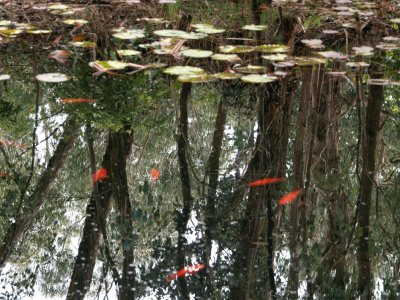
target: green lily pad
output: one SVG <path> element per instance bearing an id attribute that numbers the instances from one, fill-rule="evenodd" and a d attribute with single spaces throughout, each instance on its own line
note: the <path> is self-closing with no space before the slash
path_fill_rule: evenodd
<path id="1" fill-rule="evenodd" d="M 64 24 L 71 25 L 79 24 L 83 25 L 88 23 L 88 21 L 83 19 L 66 19 L 62 21 Z"/>
<path id="2" fill-rule="evenodd" d="M 34 30 L 28 30 L 25 32 L 32 34 L 47 34 L 53 32 L 50 30 L 43 30 L 38 29 Z"/>
<path id="3" fill-rule="evenodd" d="M 35 78 L 39 81 L 45 82 L 49 82 L 56 83 L 63 82 L 67 81 L 71 79 L 71 77 L 61 73 L 45 73 L 41 74 L 37 74 Z"/>
<path id="4" fill-rule="evenodd" d="M 182 75 L 179 75 L 178 77 L 178 81 L 185 83 L 200 83 L 209 82 L 217 80 L 217 78 L 208 74 L 199 74 L 191 75 L 186 74 Z"/>
<path id="5" fill-rule="evenodd" d="M 264 59 L 272 61 L 283 61 L 287 59 L 287 55 L 285 54 L 281 54 L 280 53 L 276 54 L 266 55 L 260 56 Z"/>
<path id="6" fill-rule="evenodd" d="M 258 25 L 253 24 L 249 25 L 246 25 L 241 28 L 245 30 L 256 31 L 262 31 L 268 28 L 266 27 L 268 26 L 262 25 Z"/>
<path id="7" fill-rule="evenodd" d="M 195 24 L 191 26 L 195 28 L 196 28 L 196 32 L 198 32 L 208 34 L 216 34 L 225 32 L 225 29 L 216 28 L 209 24 Z"/>
<path id="8" fill-rule="evenodd" d="M 187 57 L 196 58 L 204 58 L 209 57 L 213 55 L 213 53 L 214 52 L 205 50 L 197 49 L 188 49 L 180 52 L 183 56 Z"/>
<path id="9" fill-rule="evenodd" d="M 136 50 L 130 49 L 119 49 L 121 50 L 117 50 L 118 55 L 123 56 L 140 56 L 141 54 L 141 52 Z"/>
<path id="10" fill-rule="evenodd" d="M 50 10 L 66 10 L 71 8 L 67 5 L 61 4 L 51 4 L 46 7 Z"/>
<path id="11" fill-rule="evenodd" d="M 8 26 L 12 24 L 13 23 L 9 20 L 0 20 L 0 26 Z"/>
<path id="12" fill-rule="evenodd" d="M 179 30 L 157 30 L 153 33 L 159 36 L 166 37 L 172 37 L 182 39 L 187 39 L 192 40 L 201 39 L 207 37 L 207 34 L 196 32 L 187 32 Z"/>
<path id="13" fill-rule="evenodd" d="M 2 30 L 0 32 L 1 33 L 4 35 L 9 36 L 14 36 L 22 33 L 24 31 L 20 29 L 7 29 L 9 28 Z"/>
<path id="14" fill-rule="evenodd" d="M 262 66 L 247 65 L 249 66 L 244 66 L 234 67 L 233 70 L 237 71 L 235 72 L 248 73 L 252 74 L 265 73 L 266 71 L 266 67 Z"/>
<path id="15" fill-rule="evenodd" d="M 270 44 L 268 45 L 262 45 L 255 47 L 255 50 L 267 53 L 282 53 L 287 52 L 289 51 L 289 47 L 285 45 L 279 44 Z"/>
<path id="16" fill-rule="evenodd" d="M 143 38 L 145 37 L 144 32 L 144 30 L 138 29 L 132 29 L 130 30 L 129 30 L 118 32 L 112 35 L 114 37 L 120 39 L 126 40 L 133 39 Z"/>
<path id="17" fill-rule="evenodd" d="M 204 70 L 200 68 L 196 67 L 186 66 L 173 66 L 168 68 L 163 71 L 165 74 L 174 75 L 196 75 L 203 74 L 204 72 Z"/>
<path id="18" fill-rule="evenodd" d="M 241 60 L 241 59 L 238 55 L 234 54 L 215 54 L 211 56 L 211 59 L 222 61 L 235 62 L 240 62 Z"/>
<path id="19" fill-rule="evenodd" d="M 254 51 L 255 48 L 251 46 L 247 46 L 243 45 L 239 46 L 230 45 L 226 45 L 224 46 L 220 46 L 219 49 L 220 52 L 229 54 L 232 53 L 248 53 Z"/>
<path id="20" fill-rule="evenodd" d="M 96 47 L 96 43 L 89 41 L 72 41 L 74 42 L 70 42 L 70 44 L 76 47 L 85 48 L 92 48 Z"/>
<path id="21" fill-rule="evenodd" d="M 266 74 L 262 75 L 256 74 L 252 74 L 250 75 L 246 75 L 241 77 L 241 80 L 245 82 L 252 83 L 267 83 L 272 82 L 278 79 L 278 77 L 274 76 L 270 76 Z"/>
<path id="22" fill-rule="evenodd" d="M 214 76 L 216 78 L 224 80 L 230 80 L 239 79 L 242 75 L 240 74 L 228 72 L 221 72 L 211 75 Z"/>
<path id="23" fill-rule="evenodd" d="M 0 81 L 10 80 L 9 79 L 11 78 L 10 75 L 6 74 L 1 74 L 0 77 Z"/>
<path id="24" fill-rule="evenodd" d="M 92 67 L 95 64 L 101 67 L 106 70 L 121 70 L 126 68 L 128 64 L 124 62 L 115 60 L 109 60 L 107 61 L 99 61 L 91 62 L 88 64 Z"/>

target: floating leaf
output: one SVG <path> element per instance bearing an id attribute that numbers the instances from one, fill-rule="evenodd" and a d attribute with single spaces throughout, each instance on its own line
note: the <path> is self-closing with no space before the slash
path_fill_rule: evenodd
<path id="1" fill-rule="evenodd" d="M 185 74 L 183 75 L 179 75 L 178 77 L 178 81 L 185 83 L 201 83 L 215 81 L 217 78 L 208 74 L 201 74 L 191 75 Z"/>
<path id="2" fill-rule="evenodd" d="M 376 48 L 383 50 L 388 51 L 396 50 L 400 48 L 400 46 L 396 44 L 386 43 L 383 43 L 376 45 Z"/>
<path id="3" fill-rule="evenodd" d="M 278 79 L 278 77 L 274 76 L 270 76 L 266 74 L 262 75 L 256 74 L 252 74 L 250 75 L 246 75 L 241 77 L 241 80 L 245 82 L 252 83 L 267 83 L 272 82 Z"/>
<path id="4" fill-rule="evenodd" d="M 10 80 L 9 79 L 11 78 L 10 75 L 6 74 L 1 74 L 0 77 L 0 81 Z"/>
<path id="5" fill-rule="evenodd" d="M 66 19 L 62 21 L 64 24 L 76 26 L 77 25 L 79 26 L 84 25 L 88 23 L 88 21 L 83 19 Z"/>
<path id="6" fill-rule="evenodd" d="M 212 27 L 206 27 L 202 28 L 198 28 L 197 27 L 196 32 L 207 34 L 217 34 L 225 32 L 225 29 L 216 28 Z"/>
<path id="7" fill-rule="evenodd" d="M 12 24 L 13 23 L 9 20 L 0 20 L 0 26 L 8 26 Z"/>
<path id="8" fill-rule="evenodd" d="M 317 64 L 324 64 L 326 63 L 326 59 L 313 57 L 295 57 L 295 63 L 300 66 L 314 65 Z"/>
<path id="9" fill-rule="evenodd" d="M 345 64 L 347 65 L 346 66 L 353 68 L 357 68 L 368 67 L 369 65 L 368 63 L 362 62 L 349 62 Z"/>
<path id="10" fill-rule="evenodd" d="M 234 54 L 215 54 L 211 56 L 211 59 L 222 61 L 235 62 L 240 62 L 241 60 L 241 59 L 238 55 Z"/>
<path id="11" fill-rule="evenodd" d="M 76 47 L 85 48 L 94 48 L 96 47 L 96 43 L 89 41 L 73 41 L 71 42 L 70 43 L 70 44 Z"/>
<path id="12" fill-rule="evenodd" d="M 204 70 L 200 68 L 196 67 L 186 66 L 173 66 L 168 68 L 163 71 L 165 74 L 174 75 L 196 75 L 203 74 L 204 72 Z"/>
<path id="13" fill-rule="evenodd" d="M 382 86 L 387 85 L 389 84 L 389 80 L 383 79 L 369 79 L 367 83 L 370 85 L 378 85 Z"/>
<path id="14" fill-rule="evenodd" d="M 67 81 L 71 79 L 71 77 L 61 73 L 42 73 L 44 74 L 40 74 L 36 75 L 36 79 L 39 81 L 48 82 L 58 83 L 59 82 L 63 82 Z"/>
<path id="15" fill-rule="evenodd" d="M 187 39 L 192 40 L 199 39 L 207 37 L 207 34 L 201 33 L 191 32 L 187 32 L 179 30 L 171 30 L 165 29 L 167 30 L 158 30 L 154 31 L 154 34 L 164 37 L 173 37 L 181 39 Z"/>
<path id="16" fill-rule="evenodd" d="M 141 52 L 136 50 L 128 49 L 119 49 L 121 50 L 117 50 L 118 55 L 123 56 L 140 56 L 141 54 Z"/>
<path id="17" fill-rule="evenodd" d="M 355 55 L 365 56 L 369 56 L 373 55 L 373 48 L 368 46 L 363 46 L 359 47 L 355 47 L 351 48 L 355 51 Z"/>
<path id="18" fill-rule="evenodd" d="M 132 29 L 130 30 L 129 30 L 118 32 L 112 35 L 114 37 L 120 39 L 126 40 L 133 39 L 143 38 L 145 37 L 144 32 L 144 30 L 138 29 Z"/>
<path id="19" fill-rule="evenodd" d="M 48 34 L 52 32 L 51 30 L 44 30 L 37 29 L 33 30 L 28 30 L 25 32 L 32 34 Z"/>
<path id="20" fill-rule="evenodd" d="M 99 61 L 91 62 L 90 61 L 89 66 L 93 67 L 94 65 L 95 64 L 101 67 L 105 70 L 120 70 L 125 69 L 128 65 L 129 64 L 121 61 L 113 60 L 109 60 L 107 61 Z"/>
<path id="21" fill-rule="evenodd" d="M 249 65 L 247 66 L 237 66 L 233 68 L 235 70 L 233 71 L 244 73 L 256 74 L 257 73 L 265 73 L 266 71 L 266 67 L 262 66 L 259 66 Z"/>
<path id="22" fill-rule="evenodd" d="M 285 61 L 283 60 L 287 59 L 287 55 L 286 54 L 282 54 L 278 53 L 280 54 L 262 55 L 264 56 L 260 56 L 264 59 L 272 61 Z"/>
<path id="23" fill-rule="evenodd" d="M 226 45 L 225 46 L 221 46 L 219 47 L 219 51 L 223 53 L 248 53 L 254 51 L 254 47 L 250 46 L 240 45 L 242 46 Z"/>
<path id="24" fill-rule="evenodd" d="M 231 80 L 238 79 L 243 75 L 239 74 L 230 72 L 221 72 L 211 75 L 214 76 L 216 78 L 224 80 Z"/>
<path id="25" fill-rule="evenodd" d="M 255 47 L 255 50 L 267 53 L 280 53 L 287 52 L 289 51 L 289 47 L 285 45 L 277 44 L 271 44 L 269 45 L 262 45 Z"/>
<path id="26" fill-rule="evenodd" d="M 209 57 L 213 55 L 213 53 L 214 52 L 205 50 L 197 49 L 187 49 L 189 50 L 184 50 L 180 52 L 183 56 L 187 57 L 196 58 L 204 58 Z"/>
<path id="27" fill-rule="evenodd" d="M 266 27 L 268 26 L 262 25 L 258 25 L 252 24 L 250 25 L 246 25 L 242 27 L 243 30 L 256 31 L 262 31 L 268 28 Z"/>
<path id="28" fill-rule="evenodd" d="M 61 4 L 51 4 L 46 7 L 50 10 L 66 10 L 71 8 L 67 5 Z"/>

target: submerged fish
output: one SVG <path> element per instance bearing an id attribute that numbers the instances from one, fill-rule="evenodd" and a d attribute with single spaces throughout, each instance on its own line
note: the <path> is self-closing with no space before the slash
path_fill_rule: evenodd
<path id="1" fill-rule="evenodd" d="M 92 175 L 92 181 L 95 182 L 100 181 L 106 178 L 107 176 L 107 170 L 105 168 L 101 168 L 97 170 L 96 173 Z"/>
<path id="2" fill-rule="evenodd" d="M 279 205 L 284 205 L 289 203 L 293 201 L 299 196 L 302 191 L 302 189 L 301 188 L 284 195 L 279 201 Z"/>
<path id="3" fill-rule="evenodd" d="M 169 282 L 178 278 L 183 277 L 187 274 L 195 274 L 199 272 L 201 270 L 205 268 L 205 265 L 200 263 L 201 264 L 195 264 L 184 268 L 173 274 L 172 274 L 165 278 L 165 280 Z"/>
<path id="4" fill-rule="evenodd" d="M 264 185 L 270 184 L 272 183 L 281 182 L 285 180 L 282 178 L 265 178 L 263 179 L 257 180 L 249 183 L 248 185 L 251 187 L 259 186 Z"/>
<path id="5" fill-rule="evenodd" d="M 152 180 L 155 181 L 159 179 L 160 175 L 160 171 L 157 169 L 153 168 L 150 173 Z"/>

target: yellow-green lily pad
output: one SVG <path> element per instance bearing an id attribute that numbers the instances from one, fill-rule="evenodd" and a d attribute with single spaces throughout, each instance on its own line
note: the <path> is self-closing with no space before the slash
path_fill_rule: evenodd
<path id="1" fill-rule="evenodd" d="M 283 61 L 287 59 L 287 56 L 288 55 L 279 53 L 277 54 L 266 55 L 260 56 L 264 59 L 272 61 Z"/>
<path id="2" fill-rule="evenodd" d="M 279 44 L 270 44 L 268 45 L 262 45 L 255 47 L 255 50 L 267 53 L 282 53 L 287 52 L 289 51 L 289 47 L 285 45 Z"/>
<path id="3" fill-rule="evenodd" d="M 185 74 L 177 76 L 178 81 L 185 83 L 200 83 L 209 82 L 217 80 L 217 78 L 208 74 L 198 74 L 192 75 Z"/>
<path id="4" fill-rule="evenodd" d="M 180 52 L 183 56 L 193 58 L 204 58 L 209 57 L 213 55 L 213 53 L 212 51 L 197 49 L 188 49 Z"/>
<path id="5" fill-rule="evenodd" d="M 11 78 L 10 75 L 6 74 L 0 74 L 0 81 L 10 80 L 9 79 Z"/>
<path id="6" fill-rule="evenodd" d="M 238 79 L 243 75 L 239 74 L 230 72 L 222 72 L 211 75 L 219 79 L 226 80 L 231 80 Z"/>
<path id="7" fill-rule="evenodd" d="M 25 32 L 32 34 L 47 34 L 53 32 L 50 30 L 45 30 L 38 29 L 34 30 L 28 30 Z"/>
<path id="8" fill-rule="evenodd" d="M 262 31 L 268 28 L 266 27 L 268 26 L 262 25 L 258 25 L 253 24 L 249 25 L 246 25 L 241 28 L 245 30 L 256 31 Z"/>
<path id="9" fill-rule="evenodd" d="M 96 43 L 89 41 L 72 41 L 74 42 L 70 42 L 70 44 L 76 47 L 85 48 L 92 48 L 96 47 Z"/>
<path id="10" fill-rule="evenodd" d="M 88 21 L 83 19 L 66 19 L 62 21 L 65 24 L 70 25 L 74 25 L 78 24 L 83 25 L 88 23 Z"/>
<path id="11" fill-rule="evenodd" d="M 106 61 L 97 61 L 89 63 L 89 64 L 91 67 L 95 64 L 101 67 L 105 70 L 121 70 L 127 67 L 128 63 L 123 62 L 121 61 L 113 60 L 110 60 Z"/>
<path id="12" fill-rule="evenodd" d="M 261 75 L 259 74 L 252 74 L 250 75 L 246 75 L 241 77 L 241 80 L 245 82 L 252 83 L 267 83 L 272 82 L 278 79 L 278 77 L 274 76 L 270 76 L 266 74 Z"/>
<path id="13" fill-rule="evenodd" d="M 118 55 L 123 56 L 140 56 L 141 54 L 141 52 L 136 50 L 130 49 L 119 49 L 121 50 L 117 50 Z"/>
<path id="14" fill-rule="evenodd" d="M 145 37 L 144 32 L 144 30 L 138 29 L 130 29 L 132 30 L 128 30 L 115 33 L 112 36 L 116 38 L 126 40 L 133 39 L 144 38 Z"/>
<path id="15" fill-rule="evenodd" d="M 196 75 L 203 74 L 204 72 L 204 70 L 200 68 L 196 67 L 188 66 L 173 66 L 168 68 L 163 71 L 165 74 L 174 75 Z"/>
<path id="16" fill-rule="evenodd" d="M 235 62 L 240 62 L 241 60 L 241 58 L 236 54 L 215 54 L 211 56 L 211 59 L 222 61 Z"/>
<path id="17" fill-rule="evenodd" d="M 71 79 L 71 77 L 61 73 L 42 73 L 44 74 L 40 74 L 36 75 L 36 78 L 38 81 L 56 83 L 63 82 L 67 81 Z"/>
<path id="18" fill-rule="evenodd" d="M 249 65 L 247 66 L 242 66 L 234 67 L 233 70 L 237 72 L 245 73 L 256 74 L 261 73 L 265 73 L 266 71 L 266 67 L 262 66 Z"/>
<path id="19" fill-rule="evenodd" d="M 226 45 L 224 46 L 220 46 L 219 49 L 220 52 L 229 54 L 234 53 L 248 53 L 254 51 L 254 47 L 250 46 L 242 45 L 238 46 L 230 45 Z"/>

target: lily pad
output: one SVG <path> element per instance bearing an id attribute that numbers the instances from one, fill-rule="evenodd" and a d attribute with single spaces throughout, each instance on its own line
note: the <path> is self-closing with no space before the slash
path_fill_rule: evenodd
<path id="1" fill-rule="evenodd" d="M 186 66 L 173 66 L 168 68 L 163 71 L 165 74 L 174 75 L 196 75 L 203 74 L 204 72 L 204 70 L 200 68 L 196 67 Z"/>
<path id="2" fill-rule="evenodd" d="M 370 85 L 382 85 L 380 86 L 388 85 L 390 83 L 389 80 L 383 79 L 369 79 L 367 83 Z"/>
<path id="3" fill-rule="evenodd" d="M 219 79 L 226 80 L 231 80 L 238 79 L 243 75 L 239 74 L 230 72 L 222 72 L 211 75 Z"/>
<path id="4" fill-rule="evenodd" d="M 38 29 L 34 30 L 28 30 L 25 32 L 32 34 L 48 34 L 52 32 L 51 30 L 43 30 Z"/>
<path id="5" fill-rule="evenodd" d="M 125 69 L 128 65 L 129 64 L 121 61 L 113 60 L 109 60 L 107 61 L 97 61 L 89 63 L 90 66 L 93 67 L 95 63 L 96 65 L 101 67 L 105 70 L 120 70 Z"/>
<path id="6" fill-rule="evenodd" d="M 179 75 L 177 79 L 178 79 L 178 81 L 185 83 L 200 83 L 209 82 L 217 80 L 217 78 L 208 74 L 201 74 L 191 75 L 185 74 L 183 75 Z"/>
<path id="7" fill-rule="evenodd" d="M 219 47 L 219 51 L 223 53 L 248 53 L 254 51 L 254 47 L 250 46 L 243 45 L 239 46 L 229 45 L 224 45 L 226 46 L 221 46 Z"/>
<path id="8" fill-rule="evenodd" d="M 8 26 L 12 24 L 13 23 L 9 20 L 0 20 L 0 26 Z"/>
<path id="9" fill-rule="evenodd" d="M 214 52 L 205 50 L 197 49 L 188 49 L 180 52 L 183 56 L 193 58 L 204 58 L 209 57 L 213 55 L 213 53 Z"/>
<path id="10" fill-rule="evenodd" d="M 51 4 L 47 6 L 48 10 L 66 10 L 71 8 L 67 5 L 61 4 Z"/>
<path id="11" fill-rule="evenodd" d="M 207 34 L 196 32 L 187 32 L 179 30 L 157 30 L 153 33 L 159 36 L 166 37 L 173 37 L 181 39 L 187 39 L 192 40 L 201 39 L 207 37 Z"/>
<path id="12" fill-rule="evenodd" d="M 55 83 L 64 82 L 70 80 L 71 78 L 70 76 L 60 73 L 42 73 L 44 74 L 40 74 L 36 75 L 36 79 L 39 81 L 46 82 L 50 82 Z"/>
<path id="13" fill-rule="evenodd" d="M 0 77 L 0 81 L 10 80 L 9 79 L 11 78 L 10 75 L 6 74 L 1 74 Z"/>
<path id="14" fill-rule="evenodd" d="M 215 54 L 211 56 L 211 59 L 222 61 L 235 62 L 240 62 L 241 60 L 241 59 L 238 55 L 234 54 Z"/>
<path id="15" fill-rule="evenodd" d="M 266 74 L 262 75 L 256 74 L 252 74 L 250 75 L 246 75 L 241 77 L 241 80 L 245 82 L 252 83 L 267 83 L 272 82 L 278 79 L 278 77 L 274 76 L 270 76 Z"/>
<path id="16" fill-rule="evenodd" d="M 121 50 L 117 50 L 118 55 L 123 56 L 140 56 L 141 54 L 141 52 L 136 50 L 130 49 L 119 49 Z"/>
<path id="17" fill-rule="evenodd" d="M 243 66 L 233 67 L 234 71 L 244 73 L 256 74 L 261 73 L 265 73 L 266 71 L 266 67 L 262 66 L 249 65 L 247 66 Z"/>
<path id="18" fill-rule="evenodd" d="M 258 25 L 252 24 L 250 25 L 246 25 L 242 27 L 242 29 L 252 31 L 262 31 L 268 28 L 266 27 L 268 26 L 262 25 Z"/>
<path id="19" fill-rule="evenodd" d="M 126 40 L 133 39 L 144 38 L 145 37 L 144 32 L 144 30 L 138 29 L 130 29 L 132 30 L 128 30 L 115 33 L 112 36 L 116 38 Z"/>
<path id="20" fill-rule="evenodd" d="M 264 56 L 260 56 L 264 59 L 272 61 L 283 61 L 287 59 L 287 55 L 286 54 L 282 54 L 278 53 L 280 54 L 262 55 Z"/>
<path id="21" fill-rule="evenodd" d="M 70 43 L 70 44 L 76 47 L 85 48 L 92 48 L 96 47 L 96 43 L 89 41 L 73 41 L 71 42 Z"/>
<path id="22" fill-rule="evenodd" d="M 255 50 L 267 53 L 282 53 L 287 52 L 289 51 L 289 47 L 285 45 L 279 44 L 271 44 L 269 45 L 262 45 L 255 47 Z"/>
<path id="23" fill-rule="evenodd" d="M 88 21 L 83 19 L 66 19 L 62 21 L 64 24 L 71 25 L 75 25 L 80 24 L 78 25 L 83 25 L 88 23 Z"/>

